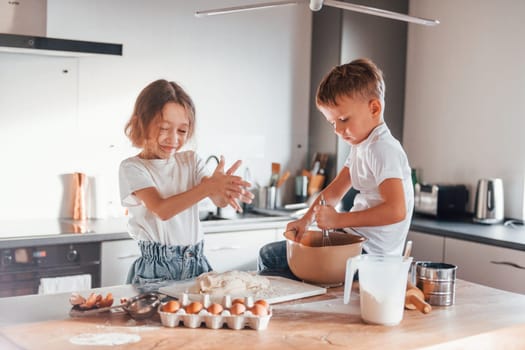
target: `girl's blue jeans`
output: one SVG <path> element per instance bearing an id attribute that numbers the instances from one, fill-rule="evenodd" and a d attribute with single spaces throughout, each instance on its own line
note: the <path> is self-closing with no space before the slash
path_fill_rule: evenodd
<path id="1" fill-rule="evenodd" d="M 193 278 L 205 272 L 213 271 L 207 259 L 203 254 L 203 240 L 195 245 L 181 246 L 175 246 L 163 245 L 156 242 L 146 241 L 138 241 L 141 252 L 141 257 L 135 260 L 131 267 L 127 277 L 127 283 L 142 286 L 153 285 L 170 280 L 183 280 Z"/>

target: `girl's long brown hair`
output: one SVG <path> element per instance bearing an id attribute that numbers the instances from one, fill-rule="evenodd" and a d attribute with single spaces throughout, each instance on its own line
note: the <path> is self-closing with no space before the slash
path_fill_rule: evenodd
<path id="1" fill-rule="evenodd" d="M 195 128 L 195 107 L 191 98 L 177 83 L 168 81 L 163 79 L 159 79 L 146 86 L 140 93 L 136 100 L 132 116 L 125 127 L 125 133 L 135 147 L 144 148 L 147 141 L 152 124 L 160 119 L 162 110 L 165 104 L 169 102 L 174 102 L 184 107 L 187 112 L 189 121 L 188 139 L 192 138 Z"/>

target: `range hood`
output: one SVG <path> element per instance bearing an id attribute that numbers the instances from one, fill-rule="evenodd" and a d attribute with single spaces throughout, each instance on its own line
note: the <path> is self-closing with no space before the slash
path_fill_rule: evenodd
<path id="1" fill-rule="evenodd" d="M 81 56 L 97 54 L 114 55 L 122 55 L 122 44 L 107 43 L 75 40 L 53 38 L 37 36 L 0 33 L 0 52 L 24 53 L 48 55 L 67 56 Z"/>
<path id="2" fill-rule="evenodd" d="M 69 56 L 81 56 L 98 54 L 111 55 L 122 55 L 122 45 L 118 44 L 53 38 L 47 37 L 47 0 L 20 0 L 12 1 L 0 0 L 0 52 L 7 52 L 48 55 Z"/>

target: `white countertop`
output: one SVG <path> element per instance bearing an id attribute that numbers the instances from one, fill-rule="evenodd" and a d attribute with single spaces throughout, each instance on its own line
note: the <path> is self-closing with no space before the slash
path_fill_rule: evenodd
<path id="1" fill-rule="evenodd" d="M 130 239 L 127 227 L 127 218 L 113 218 L 109 219 L 77 221 L 66 219 L 46 219 L 24 220 L 0 221 L 0 249 L 20 247 L 30 245 L 62 244 Z M 292 218 L 288 216 L 266 216 L 259 217 L 247 215 L 246 218 L 238 218 L 222 220 L 204 221 L 202 225 L 205 234 L 239 231 L 256 230 L 271 228 L 283 228 Z"/>
<path id="2" fill-rule="evenodd" d="M 130 239 L 127 229 L 127 218 L 78 221 L 63 219 L 49 219 L 0 221 L 0 249 L 19 247 L 31 245 L 65 244 Z M 444 236 L 525 251 L 525 226 L 512 227 L 501 225 L 486 225 L 476 224 L 467 219 L 461 220 L 441 220 L 415 215 L 412 221 L 410 229 L 431 234 Z M 205 234 L 268 229 L 283 229 L 289 221 L 294 219 L 290 216 L 268 216 L 266 217 L 204 221 L 202 225 Z"/>

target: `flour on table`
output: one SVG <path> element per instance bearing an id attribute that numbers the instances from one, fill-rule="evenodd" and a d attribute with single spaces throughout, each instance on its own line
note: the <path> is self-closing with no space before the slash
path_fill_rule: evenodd
<path id="1" fill-rule="evenodd" d="M 270 280 L 265 277 L 257 275 L 256 274 L 242 271 L 231 271 L 220 273 L 212 271 L 213 272 L 204 273 L 197 277 L 193 286 L 189 290 L 190 293 L 199 294 L 222 295 L 237 295 L 239 296 L 251 294 L 256 294 L 270 287 Z"/>
<path id="2" fill-rule="evenodd" d="M 140 336 L 135 334 L 121 333 L 101 333 L 97 334 L 91 333 L 84 334 L 80 334 L 69 339 L 70 342 L 77 345 L 107 346 L 120 345 L 132 343 L 135 343 L 141 340 Z"/>
<path id="3" fill-rule="evenodd" d="M 155 321 L 147 320 L 143 320 L 147 324 L 138 326 L 137 327 L 135 319 L 135 322 L 127 322 L 125 326 L 114 326 L 110 321 L 106 321 L 106 323 L 102 325 L 96 325 L 95 328 L 100 329 L 107 329 L 109 328 L 113 330 L 119 330 L 130 331 L 139 333 L 142 332 L 153 331 L 163 328 L 156 325 L 159 323 L 154 323 L 148 324 Z"/>

